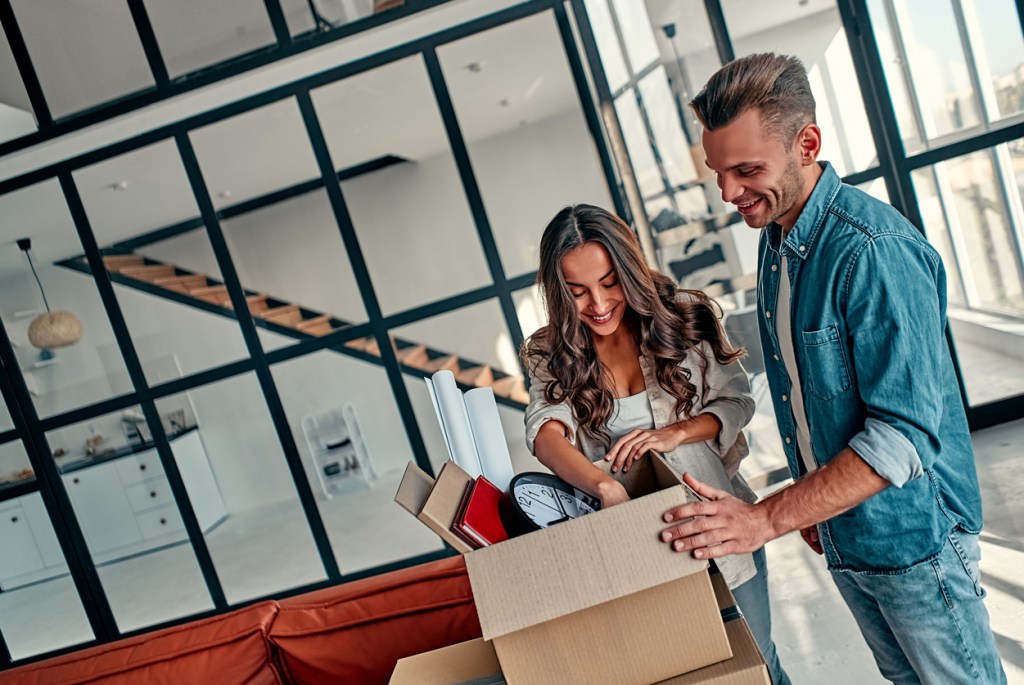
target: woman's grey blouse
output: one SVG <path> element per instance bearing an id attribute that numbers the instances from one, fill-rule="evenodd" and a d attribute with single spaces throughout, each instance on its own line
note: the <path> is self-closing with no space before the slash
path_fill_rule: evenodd
<path id="1" fill-rule="evenodd" d="M 754 415 L 754 404 L 746 374 L 739 363 L 721 365 L 716 359 L 708 343 L 703 342 L 680 364 L 690 371 L 690 380 L 697 390 L 690 417 L 678 415 L 674 412 L 675 398 L 661 387 L 656 379 L 654 360 L 644 347 L 639 358 L 656 429 L 709 412 L 718 418 L 722 426 L 717 439 L 683 445 L 664 455 L 670 464 L 681 473 L 688 472 L 702 481 L 752 503 L 758 499 L 738 472 L 740 463 L 749 451 L 742 429 Z M 568 440 L 593 462 L 604 458 L 607 447 L 581 433 L 568 403 L 549 404 L 544 398 L 544 389 L 553 378 L 542 361 L 536 368 L 530 369 L 530 402 L 525 412 L 526 441 L 530 451 L 534 454 L 534 441 L 542 425 L 549 420 L 558 420 L 566 426 Z M 754 577 L 756 572 L 751 554 L 730 555 L 715 561 L 731 589 Z M 707 359 L 706 369 L 696 353 Z"/>

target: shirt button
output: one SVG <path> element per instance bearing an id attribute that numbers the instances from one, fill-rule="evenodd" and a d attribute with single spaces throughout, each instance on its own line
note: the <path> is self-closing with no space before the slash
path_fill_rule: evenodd
<path id="1" fill-rule="evenodd" d="M 786 444 L 791 444 L 792 441 L 790 437 L 786 437 L 785 440 Z"/>
<path id="2" fill-rule="evenodd" d="M 770 311 L 766 311 L 766 318 L 770 318 L 771 317 L 771 313 Z"/>
<path id="3" fill-rule="evenodd" d="M 782 394 L 782 400 L 783 402 L 787 402 L 788 400 L 788 396 L 784 394 L 783 396 Z"/>
<path id="4" fill-rule="evenodd" d="M 772 264 L 771 269 L 774 273 L 775 272 L 778 270 L 778 265 L 776 264 Z"/>
<path id="5" fill-rule="evenodd" d="M 806 251 L 806 247 L 804 245 L 800 245 L 798 249 L 799 249 L 800 252 L 804 252 Z"/>
<path id="6" fill-rule="evenodd" d="M 779 361 L 780 358 L 779 357 L 776 353 L 773 357 L 775 361 Z"/>

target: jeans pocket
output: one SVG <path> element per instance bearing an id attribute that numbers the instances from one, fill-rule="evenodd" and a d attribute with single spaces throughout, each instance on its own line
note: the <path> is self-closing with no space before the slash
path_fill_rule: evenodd
<path id="1" fill-rule="evenodd" d="M 949 542 L 956 554 L 964 571 L 973 584 L 976 594 L 980 597 L 985 597 L 985 592 L 981 584 L 979 564 L 980 558 L 980 551 L 977 541 L 977 536 L 963 536 L 952 530 L 949 535 Z"/>
<path id="2" fill-rule="evenodd" d="M 807 392 L 821 401 L 831 401 L 844 393 L 850 388 L 851 380 L 842 341 L 837 326 L 833 324 L 823 329 L 801 332 L 804 354 L 807 361 L 806 368 L 801 367 L 800 372 L 806 375 Z"/>

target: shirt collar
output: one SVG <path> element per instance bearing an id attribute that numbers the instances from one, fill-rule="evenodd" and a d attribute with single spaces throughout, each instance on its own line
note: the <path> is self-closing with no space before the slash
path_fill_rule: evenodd
<path id="1" fill-rule="evenodd" d="M 822 173 L 815 186 L 793 228 L 780 246 L 781 234 L 781 227 L 773 222 L 766 227 L 769 245 L 777 252 L 785 252 L 787 256 L 794 255 L 805 260 L 810 254 L 822 227 L 826 216 L 841 185 L 841 179 L 829 162 L 817 162 L 822 169 Z"/>

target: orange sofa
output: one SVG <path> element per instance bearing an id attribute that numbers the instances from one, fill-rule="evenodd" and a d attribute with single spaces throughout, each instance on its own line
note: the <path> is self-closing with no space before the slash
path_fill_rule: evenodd
<path id="1" fill-rule="evenodd" d="M 145 684 L 282 685 L 374 685 L 387 683 L 397 659 L 479 637 L 481 632 L 463 559 L 457 556 L 282 600 L 261 602 L 233 612 L 98 646 L 0 673 L 2 685 L 130 685 Z"/>

